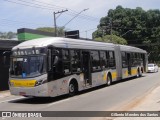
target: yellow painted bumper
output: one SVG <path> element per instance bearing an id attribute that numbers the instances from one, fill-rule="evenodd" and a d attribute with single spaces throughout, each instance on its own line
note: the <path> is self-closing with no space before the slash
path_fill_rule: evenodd
<path id="1" fill-rule="evenodd" d="M 10 80 L 10 83 L 12 87 L 34 87 L 36 83 L 36 80 Z"/>

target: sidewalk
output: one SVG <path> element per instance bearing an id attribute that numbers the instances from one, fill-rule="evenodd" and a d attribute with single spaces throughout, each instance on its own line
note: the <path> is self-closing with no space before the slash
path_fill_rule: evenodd
<path id="1" fill-rule="evenodd" d="M 143 102 L 138 106 L 134 108 L 133 107 L 133 111 L 137 110 L 142 111 L 160 111 L 160 86 L 158 87 L 151 92 L 147 97 L 146 95 L 146 99 L 143 101 L 145 102 Z"/>
<path id="2" fill-rule="evenodd" d="M 7 91 L 0 91 L 0 99 L 6 97 L 10 96 L 11 95 L 9 90 L 5 90 Z"/>
<path id="3" fill-rule="evenodd" d="M 149 93 L 149 94 L 138 100 L 131 106 L 130 107 L 131 109 L 126 110 L 129 111 L 160 111 L 160 86 L 156 88 Z M 110 119 L 112 120 L 160 120 L 160 116 L 158 117 L 116 117 Z M 124 111 L 126 109 L 125 107 Z"/>

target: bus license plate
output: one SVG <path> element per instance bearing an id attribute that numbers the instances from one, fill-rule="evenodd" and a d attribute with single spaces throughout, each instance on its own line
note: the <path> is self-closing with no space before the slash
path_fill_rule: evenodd
<path id="1" fill-rule="evenodd" d="M 24 92 L 19 92 L 19 95 L 23 95 L 22 96 L 27 94 Z"/>

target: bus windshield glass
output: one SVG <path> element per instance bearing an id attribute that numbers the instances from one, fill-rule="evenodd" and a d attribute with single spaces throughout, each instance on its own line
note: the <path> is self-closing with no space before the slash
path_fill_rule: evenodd
<path id="1" fill-rule="evenodd" d="M 11 64 L 10 73 L 11 77 L 20 77 L 24 78 L 29 77 L 35 77 L 40 75 L 46 72 L 45 63 L 45 57 L 43 56 L 28 56 L 26 57 L 15 57 L 11 58 Z"/>

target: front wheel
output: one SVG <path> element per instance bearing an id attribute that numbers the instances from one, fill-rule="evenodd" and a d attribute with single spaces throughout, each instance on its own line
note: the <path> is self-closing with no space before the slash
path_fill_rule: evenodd
<path id="1" fill-rule="evenodd" d="M 76 86 L 72 81 L 69 85 L 69 96 L 74 96 L 76 93 Z"/>

